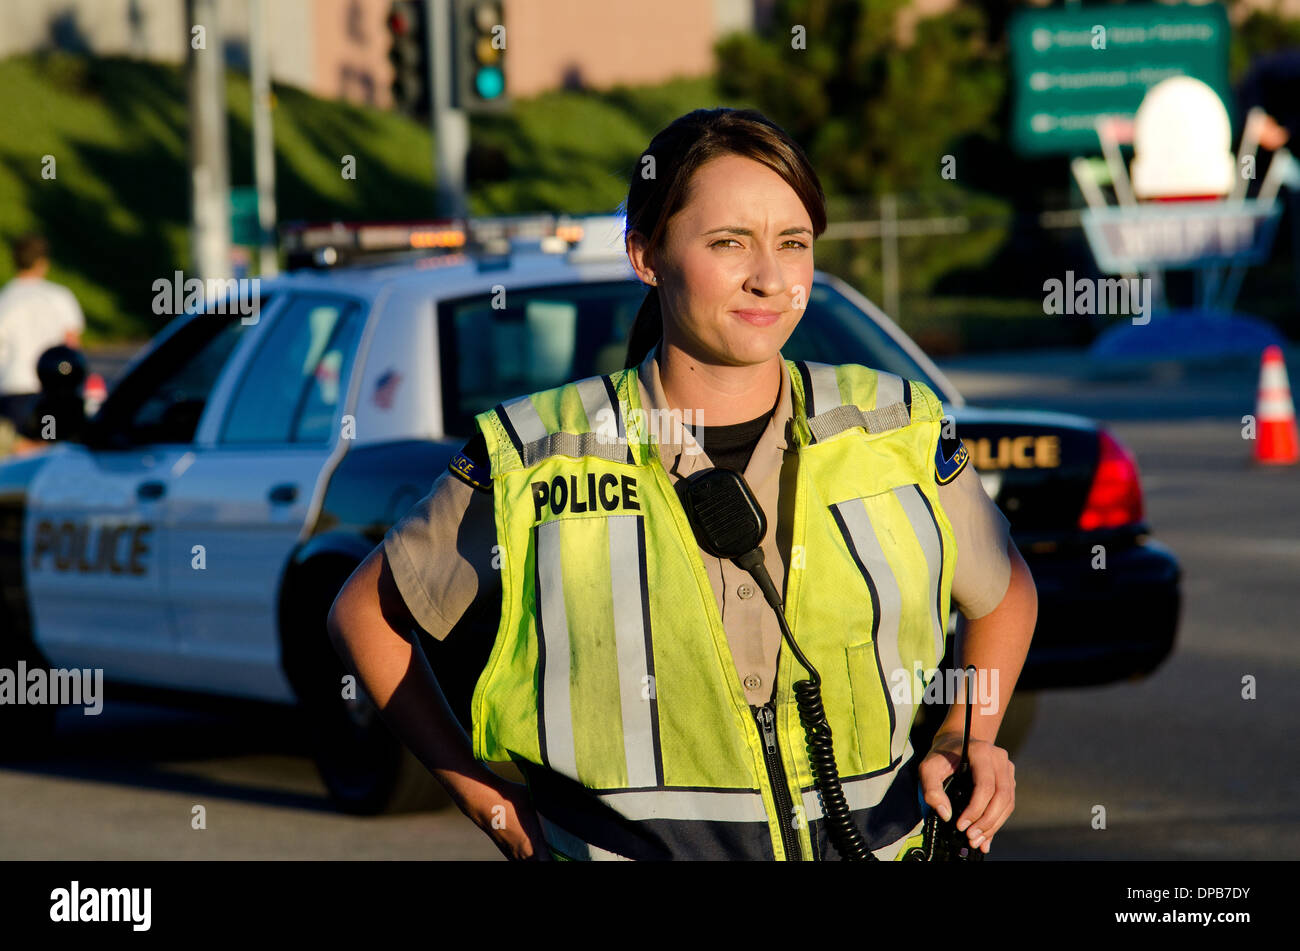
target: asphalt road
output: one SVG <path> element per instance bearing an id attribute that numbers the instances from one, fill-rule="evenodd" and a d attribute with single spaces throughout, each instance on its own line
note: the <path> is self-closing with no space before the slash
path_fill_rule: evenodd
<path id="1" fill-rule="evenodd" d="M 1290 722 L 1300 703 L 1300 594 L 1300 469 L 1256 469 L 1240 433 L 1242 415 L 1253 411 L 1255 372 L 1165 373 L 1144 379 L 1090 382 L 1076 354 L 1046 352 L 952 361 L 944 367 L 972 403 L 1054 409 L 1098 417 L 1138 456 L 1153 533 L 1177 553 L 1184 568 L 1184 614 L 1175 655 L 1143 681 L 1039 694 L 1036 719 L 1016 756 L 1018 811 L 994 841 L 991 859 L 1060 858 L 1137 859 L 1300 858 L 1300 768 Z M 0 768 L 0 858 L 497 859 L 496 849 L 456 810 L 361 820 L 334 813 L 288 719 L 187 712 L 109 701 L 98 718 L 61 711 L 58 746 L 45 761 Z M 1257 680 L 1257 700 L 1242 699 L 1242 677 Z M 205 806 L 206 829 L 191 828 L 195 805 Z M 1092 828 L 1097 805 L 1105 808 L 1106 829 Z"/>
<path id="2" fill-rule="evenodd" d="M 1178 555 L 1184 571 L 1182 617 L 1175 654 L 1146 680 L 1096 688 L 1040 692 L 1034 724 L 1017 756 L 1017 811 L 992 848 L 1000 858 L 1177 859 L 1294 859 L 1300 856 L 1300 758 L 1296 754 L 1292 719 L 1300 705 L 1300 593 L 1300 468 L 1257 468 L 1250 462 L 1251 444 L 1241 437 L 1241 416 L 1253 412 L 1258 372 L 1162 371 L 1143 379 L 1088 383 L 1075 353 L 1043 353 L 1030 356 L 953 361 L 944 368 L 971 402 L 1082 413 L 1102 420 L 1137 455 L 1152 532 Z M 1255 677 L 1256 700 L 1242 699 L 1243 676 Z M 1093 829 L 1094 807 L 1105 807 L 1106 829 Z M 1288 361 L 1293 373 L 1300 361 L 1293 352 Z"/>

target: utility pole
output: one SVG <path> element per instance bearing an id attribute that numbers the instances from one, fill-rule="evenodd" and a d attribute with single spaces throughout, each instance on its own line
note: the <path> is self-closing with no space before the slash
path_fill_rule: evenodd
<path id="1" fill-rule="evenodd" d="M 880 196 L 880 215 L 883 292 L 883 300 L 886 312 L 890 318 L 896 322 L 900 321 L 899 304 L 899 252 L 898 241 L 899 233 L 896 196 L 891 193 Z"/>
<path id="2" fill-rule="evenodd" d="M 272 277 L 279 271 L 275 236 L 276 218 L 275 189 L 274 144 L 271 110 L 271 88 L 269 72 L 265 0 L 250 0 L 250 53 L 253 135 L 254 183 L 256 187 L 260 237 L 259 277 Z"/>
<path id="3" fill-rule="evenodd" d="M 454 30 L 460 26 L 453 23 L 450 0 L 428 0 L 427 12 L 429 55 L 432 83 L 432 129 L 435 147 L 435 170 L 437 214 L 442 217 L 468 217 L 468 201 L 465 171 L 469 139 L 468 119 L 463 109 L 454 107 L 452 101 L 454 74 L 453 51 L 454 45 Z"/>
<path id="4" fill-rule="evenodd" d="M 230 276 L 230 209 L 223 46 L 216 0 L 187 0 L 190 130 L 191 212 L 191 265 L 201 280 L 224 279 Z"/>

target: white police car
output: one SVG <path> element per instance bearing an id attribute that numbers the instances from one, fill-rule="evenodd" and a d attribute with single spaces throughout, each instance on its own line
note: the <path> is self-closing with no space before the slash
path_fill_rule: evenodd
<path id="1" fill-rule="evenodd" d="M 481 243 L 516 241 L 509 254 L 445 253 L 346 269 L 303 269 L 261 284 L 257 320 L 211 313 L 178 317 L 132 362 L 89 424 L 84 441 L 0 464 L 0 667 L 103 668 L 107 696 L 216 696 L 302 706 L 312 730 L 321 774 L 338 807 L 362 814 L 427 802 L 433 779 L 394 738 L 366 700 L 343 697 L 343 668 L 325 632 L 324 619 L 340 585 L 401 515 L 424 494 L 473 431 L 473 415 L 513 396 L 621 368 L 626 337 L 644 293 L 622 253 L 614 218 L 588 221 L 513 219 Z M 945 377 L 885 315 L 841 281 L 819 272 L 803 319 L 783 352 L 792 359 L 861 363 L 928 383 L 951 411 L 1039 584 L 1040 623 L 1021 683 L 1030 687 L 1115 680 L 1151 670 L 1171 649 L 1178 612 L 1178 563 L 1147 537 L 1135 467 L 1111 437 L 1081 417 L 969 408 Z M 440 225 L 305 228 L 291 236 L 290 258 L 330 264 L 374 246 L 456 247 L 455 229 Z M 491 638 L 420 639 L 454 708 L 467 722 L 470 693 Z M 51 707 L 0 706 L 0 747 L 48 745 Z M 1088 571 L 1091 544 L 1107 543 L 1112 572 Z M 531 231 L 538 248 L 519 250 L 518 235 Z M 495 628 L 496 614 L 461 621 Z"/>

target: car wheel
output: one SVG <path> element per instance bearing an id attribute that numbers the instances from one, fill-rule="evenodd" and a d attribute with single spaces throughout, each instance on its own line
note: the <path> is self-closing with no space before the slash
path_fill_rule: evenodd
<path id="1" fill-rule="evenodd" d="M 319 772 L 332 801 L 341 811 L 356 815 L 373 815 L 423 811 L 446 806 L 451 801 L 441 786 L 423 765 L 388 728 L 373 703 L 357 684 L 357 697 L 303 707 L 309 718 L 309 733 L 313 738 L 313 755 Z M 342 669 L 334 683 L 341 683 Z"/>
<path id="2" fill-rule="evenodd" d="M 57 707 L 51 704 L 16 704 L 16 696 L 7 702 L 0 703 L 0 762 L 40 758 L 48 753 L 54 739 Z M 26 669 L 48 666 L 38 651 L 10 635 L 0 634 L 0 667 L 16 678 L 19 660 L 24 662 Z M 15 691 L 25 691 L 25 685 L 15 682 Z"/>
<path id="3" fill-rule="evenodd" d="M 315 607 L 297 622 L 295 634 L 285 642 L 286 668 L 300 701 L 300 711 L 315 763 L 332 802 L 341 811 L 358 816 L 420 811 L 445 807 L 452 802 L 439 782 L 391 731 L 358 681 L 350 676 L 329 637 L 326 626 L 329 608 L 354 566 L 313 569 L 295 585 L 296 597 L 306 597 Z"/>

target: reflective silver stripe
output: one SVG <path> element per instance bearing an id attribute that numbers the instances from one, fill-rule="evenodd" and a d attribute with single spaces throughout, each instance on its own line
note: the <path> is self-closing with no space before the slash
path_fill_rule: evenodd
<path id="1" fill-rule="evenodd" d="M 574 779 L 578 778 L 570 696 L 570 656 L 569 633 L 563 586 L 560 531 L 563 521 L 554 519 L 539 526 L 536 560 L 538 578 L 542 635 L 542 668 L 541 701 L 542 707 L 541 738 L 545 759 L 549 767 Z"/>
<path id="2" fill-rule="evenodd" d="M 869 433 L 878 433 L 909 425 L 910 419 L 906 405 L 900 401 L 890 405 L 877 408 L 864 413 L 856 404 L 841 405 L 826 413 L 820 413 L 809 420 L 809 428 L 819 442 L 852 427 L 861 426 Z"/>
<path id="3" fill-rule="evenodd" d="M 521 443 L 525 445 L 544 439 L 547 435 L 547 429 L 531 400 L 527 395 L 503 404 L 503 408 Z"/>
<path id="4" fill-rule="evenodd" d="M 639 517 L 633 514 L 607 517 L 614 629 L 617 657 L 623 733 L 628 785 L 632 787 L 652 787 L 659 784 L 656 762 L 655 708 L 648 632 L 645 628 L 646 593 L 641 584 L 641 561 L 638 540 Z"/>
<path id="5" fill-rule="evenodd" d="M 924 820 L 920 821 L 907 833 L 888 845 L 879 849 L 873 850 L 873 854 L 881 861 L 892 861 L 897 859 L 899 853 L 908 839 L 921 833 L 924 824 Z"/>
<path id="6" fill-rule="evenodd" d="M 807 368 L 812 387 L 812 399 L 814 411 L 818 416 L 842 404 L 842 400 L 834 367 L 827 364 L 805 361 L 803 365 Z"/>
<path id="7" fill-rule="evenodd" d="M 895 374 L 884 371 L 877 371 L 877 388 L 875 404 L 876 409 L 903 403 L 903 381 L 901 377 Z"/>
<path id="8" fill-rule="evenodd" d="M 856 557 L 869 575 L 877 593 L 878 615 L 873 634 L 876 654 L 882 675 L 882 691 L 893 713 L 893 729 L 890 739 L 890 763 L 898 758 L 905 746 L 912 718 L 912 703 L 898 701 L 891 690 L 900 670 L 909 680 L 908 700 L 915 696 L 915 686 L 910 680 L 915 676 L 912 670 L 904 670 L 898 643 L 901 614 L 901 594 L 897 580 L 889 564 L 862 500 L 854 499 L 835 505 L 851 538 Z"/>
<path id="9" fill-rule="evenodd" d="M 537 814 L 546 840 L 557 851 L 570 858 L 580 860 L 598 860 L 631 861 L 627 857 L 601 848 L 585 841 L 552 822 L 539 812 Z"/>
<path id="10" fill-rule="evenodd" d="M 551 456 L 562 455 L 574 458 L 593 456 L 615 462 L 627 462 L 627 445 L 609 442 L 596 432 L 580 433 L 559 432 L 550 434 L 531 442 L 525 442 L 520 455 L 524 467 L 531 467 Z"/>
<path id="11" fill-rule="evenodd" d="M 1284 395 L 1272 397 L 1267 397 L 1259 401 L 1257 412 L 1257 421 L 1271 421 L 1279 419 L 1287 420 L 1294 412 L 1292 401 Z"/>
<path id="12" fill-rule="evenodd" d="M 941 619 L 939 600 L 942 577 L 942 538 L 934 515 L 919 486 L 914 484 L 893 489 L 925 554 L 929 573 L 930 609 L 935 636 L 936 650 L 936 665 L 944 652 L 944 629 Z"/>
<path id="13" fill-rule="evenodd" d="M 577 389 L 587 416 L 589 430 L 594 432 L 601 424 L 601 414 L 602 410 L 615 415 L 604 417 L 613 421 L 617 420 L 617 409 L 612 405 L 603 377 L 596 376 L 579 381 L 574 384 Z"/>
<path id="14" fill-rule="evenodd" d="M 646 789 L 597 794 L 601 800 L 631 820 L 645 820 L 656 819 L 731 822 L 768 822 L 760 792 L 748 790 L 726 791 L 662 789 Z"/>

